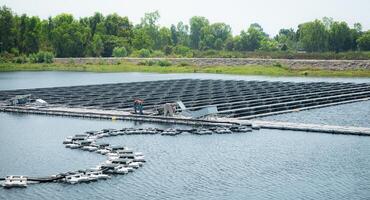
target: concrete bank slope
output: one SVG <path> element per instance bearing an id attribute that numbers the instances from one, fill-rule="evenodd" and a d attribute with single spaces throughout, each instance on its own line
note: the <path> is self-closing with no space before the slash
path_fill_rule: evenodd
<path id="1" fill-rule="evenodd" d="M 98 64 L 102 63 L 107 64 L 115 64 L 121 62 L 127 62 L 136 64 L 140 62 L 143 62 L 151 60 L 154 61 L 163 60 L 167 60 L 174 64 L 186 63 L 190 65 L 201 66 L 233 66 L 256 65 L 275 65 L 279 64 L 294 69 L 299 69 L 310 68 L 332 70 L 347 70 L 370 69 L 370 60 L 310 60 L 288 59 L 270 59 L 248 58 L 55 58 L 54 61 L 56 63 L 71 64 L 69 63 L 80 64 Z"/>
<path id="2" fill-rule="evenodd" d="M 234 124 L 238 124 L 250 126 L 255 129 L 263 128 L 264 129 L 272 129 L 311 132 L 337 134 L 349 135 L 370 136 L 370 128 L 360 127 L 351 127 L 311 124 L 294 123 L 251 120 L 241 120 L 234 118 L 216 118 L 208 120 L 201 120 L 185 118 L 175 117 L 148 116 L 144 115 L 136 115 L 126 112 L 109 110 L 87 109 L 78 108 L 56 107 L 28 107 L 6 106 L 0 106 L 0 112 L 9 112 L 31 114 L 53 115 L 60 116 L 94 118 L 112 120 L 130 120 L 156 123 L 179 124 L 202 126 L 230 126 Z"/>

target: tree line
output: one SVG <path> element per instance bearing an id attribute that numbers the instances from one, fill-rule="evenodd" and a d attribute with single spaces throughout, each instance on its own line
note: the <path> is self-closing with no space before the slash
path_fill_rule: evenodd
<path id="1" fill-rule="evenodd" d="M 276 36 L 270 37 L 259 24 L 254 23 L 237 35 L 233 35 L 230 25 L 223 23 L 212 23 L 204 17 L 195 16 L 190 19 L 188 24 L 180 22 L 169 27 L 159 26 L 158 21 L 160 17 L 158 11 L 144 14 L 139 24 L 133 24 L 127 17 L 116 14 L 104 15 L 96 12 L 93 16 L 76 19 L 72 14 L 62 14 L 46 19 L 41 19 L 37 16 L 17 15 L 9 8 L 4 6 L 0 8 L 0 55 L 8 54 L 15 55 L 28 55 L 40 52 L 51 52 L 57 57 L 108 57 L 112 56 L 123 57 L 128 55 L 141 57 L 156 56 L 171 56 L 192 57 L 194 51 L 205 51 L 209 50 L 237 52 L 272 51 L 338 52 L 355 51 L 370 51 L 370 31 L 363 31 L 361 24 L 357 23 L 351 28 L 346 22 L 339 22 L 326 17 L 321 20 L 316 20 L 300 24 L 297 29 L 281 29 Z"/>

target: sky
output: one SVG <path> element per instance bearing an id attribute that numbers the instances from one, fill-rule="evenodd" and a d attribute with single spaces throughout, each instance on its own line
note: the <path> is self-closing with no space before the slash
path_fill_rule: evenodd
<path id="1" fill-rule="evenodd" d="M 338 21 L 345 21 L 352 27 L 353 23 L 360 22 L 363 26 L 364 30 L 370 30 L 370 0 L 0 0 L 0 5 L 5 5 L 18 14 L 36 15 L 44 19 L 62 13 L 69 13 L 77 17 L 91 16 L 96 12 L 100 12 L 105 15 L 113 13 L 117 13 L 123 16 L 128 16 L 135 24 L 140 22 L 141 17 L 147 12 L 159 11 L 161 16 L 159 24 L 165 26 L 169 26 L 183 20 L 187 25 L 189 20 L 193 16 L 203 16 L 209 19 L 211 23 L 220 22 L 225 22 L 231 26 L 234 34 L 239 34 L 241 30 L 245 30 L 252 23 L 259 23 L 267 33 L 273 36 L 282 28 L 296 28 L 301 23 L 324 17 L 331 17 Z"/>

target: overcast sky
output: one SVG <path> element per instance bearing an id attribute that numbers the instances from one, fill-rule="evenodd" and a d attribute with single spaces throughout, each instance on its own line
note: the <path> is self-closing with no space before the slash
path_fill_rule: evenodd
<path id="1" fill-rule="evenodd" d="M 316 19 L 320 19 L 325 16 L 332 17 L 336 20 L 345 21 L 351 26 L 356 22 L 360 22 L 366 30 L 370 28 L 370 0 L 0 0 L 0 5 L 5 5 L 9 7 L 18 14 L 36 15 L 45 18 L 62 13 L 70 13 L 77 17 L 91 16 L 96 11 L 100 12 L 106 15 L 114 12 L 124 16 L 128 16 L 131 21 L 138 23 L 145 12 L 159 11 L 161 16 L 160 23 L 162 25 L 168 26 L 179 21 L 183 21 L 187 23 L 192 16 L 203 16 L 207 18 L 212 22 L 224 22 L 231 25 L 234 34 L 238 34 L 242 29 L 246 29 L 250 24 L 256 22 L 262 25 L 265 31 L 271 35 L 276 34 L 280 28 L 296 28 L 300 23 Z"/>

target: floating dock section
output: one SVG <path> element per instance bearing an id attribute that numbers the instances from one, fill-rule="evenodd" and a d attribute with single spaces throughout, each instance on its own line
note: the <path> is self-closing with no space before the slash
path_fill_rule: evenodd
<path id="1" fill-rule="evenodd" d="M 268 129 L 289 130 L 295 131 L 314 132 L 323 133 L 336 134 L 351 135 L 366 136 L 370 136 L 370 128 L 364 127 L 341 126 L 326 125 L 316 124 L 310 124 L 294 123 L 286 122 L 270 121 L 266 121 L 252 120 L 247 122 L 252 124 L 255 126 L 262 128 Z"/>
<path id="2" fill-rule="evenodd" d="M 231 118 L 248 119 L 298 110 L 315 108 L 353 102 L 370 99 L 370 84 L 366 83 L 356 84 L 357 83 L 323 82 L 306 82 L 302 83 L 290 82 L 279 82 L 257 81 L 182 79 L 172 80 L 154 81 L 110 84 L 62 87 L 0 91 L 0 101 L 4 101 L 18 95 L 31 94 L 46 101 L 51 105 L 78 108 L 127 111 L 132 110 L 134 98 L 140 98 L 144 100 L 144 110 L 151 110 L 156 106 L 181 100 L 189 110 L 195 110 L 203 108 L 210 105 L 217 106 L 220 116 Z"/>

